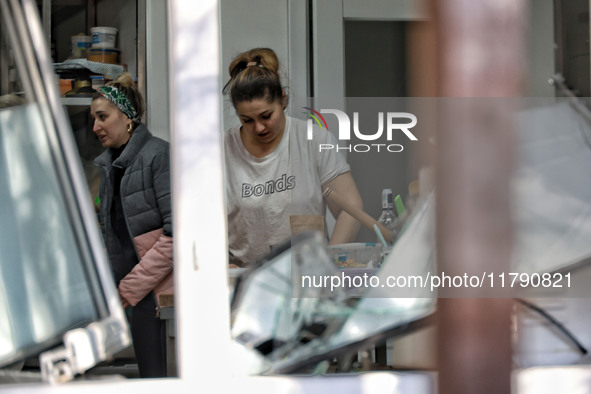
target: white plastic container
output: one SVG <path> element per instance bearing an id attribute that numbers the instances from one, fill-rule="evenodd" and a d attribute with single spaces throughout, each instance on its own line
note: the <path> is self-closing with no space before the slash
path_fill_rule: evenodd
<path id="1" fill-rule="evenodd" d="M 76 35 L 71 37 L 72 53 L 72 58 L 85 58 L 87 55 L 87 49 L 91 47 L 92 42 L 92 38 L 90 36 L 80 35 Z"/>
<path id="2" fill-rule="evenodd" d="M 92 38 L 92 48 L 115 48 L 116 40 L 118 29 L 111 27 L 106 27 L 93 27 L 90 29 Z"/>
<path id="3" fill-rule="evenodd" d="M 94 90 L 98 90 L 100 87 L 104 86 L 105 80 L 104 76 L 90 76 L 91 81 L 91 85 Z"/>

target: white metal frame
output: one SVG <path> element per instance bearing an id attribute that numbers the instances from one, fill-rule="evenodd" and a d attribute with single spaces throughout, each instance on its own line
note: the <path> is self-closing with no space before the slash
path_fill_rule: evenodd
<path id="1" fill-rule="evenodd" d="M 177 297 L 175 302 L 176 312 L 179 373 L 182 380 L 190 380 L 196 377 L 202 382 L 206 379 L 227 381 L 227 370 L 219 367 L 226 363 L 230 345 L 229 318 L 229 296 L 227 284 L 227 258 L 225 212 L 222 158 L 222 140 L 219 98 L 219 81 L 218 2 L 214 0 L 200 1 L 183 0 L 171 2 L 171 22 L 172 58 L 171 65 L 172 145 L 173 191 L 175 246 Z"/>
<path id="2" fill-rule="evenodd" d="M 47 136 L 54 155 L 55 170 L 62 181 L 61 185 L 66 205 L 71 209 L 70 218 L 72 229 L 78 236 L 78 241 L 85 246 L 81 248 L 81 261 L 89 272 L 96 270 L 96 276 L 90 275 L 91 287 L 95 295 L 105 296 L 105 304 L 97 303 L 98 310 L 101 320 L 93 323 L 86 327 L 70 331 L 64 335 L 62 348 L 54 349 L 41 355 L 41 371 L 45 380 L 52 381 L 59 378 L 68 379 L 68 373 L 80 373 L 104 359 L 106 355 L 129 345 L 131 340 L 126 330 L 126 320 L 112 278 L 106 257 L 102 249 L 102 242 L 98 231 L 84 231 L 96 225 L 95 215 L 90 205 L 77 203 L 87 199 L 88 192 L 81 167 L 70 164 L 80 162 L 72 134 L 55 85 L 54 72 L 51 67 L 48 47 L 44 41 L 38 39 L 43 33 L 38 17 L 37 4 L 30 0 L 6 0 L 1 2 L 10 43 L 15 47 L 20 43 L 20 51 L 14 51 L 27 98 L 39 104 L 44 126 L 50 129 Z M 85 363 L 74 355 L 83 348 L 94 350 L 84 355 Z"/>

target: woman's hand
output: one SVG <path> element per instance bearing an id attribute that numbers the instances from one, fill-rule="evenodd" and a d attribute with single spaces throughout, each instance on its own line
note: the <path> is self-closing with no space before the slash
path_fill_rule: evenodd
<path id="1" fill-rule="evenodd" d="M 130 307 L 131 306 L 129 302 L 122 296 L 120 292 L 119 293 L 120 300 L 121 302 L 124 310 Z"/>

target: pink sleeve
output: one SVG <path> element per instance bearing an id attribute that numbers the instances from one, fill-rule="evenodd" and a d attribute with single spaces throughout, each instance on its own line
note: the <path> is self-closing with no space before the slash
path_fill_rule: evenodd
<path id="1" fill-rule="evenodd" d="M 140 257 L 140 261 L 121 281 L 119 285 L 119 293 L 130 305 L 134 306 L 167 277 L 173 271 L 173 242 L 172 238 L 162 234 L 162 228 L 133 238 Z"/>

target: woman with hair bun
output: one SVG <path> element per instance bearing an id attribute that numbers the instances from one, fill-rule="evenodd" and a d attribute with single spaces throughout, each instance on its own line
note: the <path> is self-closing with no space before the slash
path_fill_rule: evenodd
<path id="1" fill-rule="evenodd" d="M 143 99 L 129 73 L 123 73 L 115 80 L 98 89 L 92 100 L 90 115 L 94 119 L 93 131 L 106 149 L 93 163 L 101 168 L 99 221 L 121 301 L 125 309 L 131 307 L 130 324 L 134 349 L 141 377 L 166 377 L 166 355 L 165 326 L 158 313 L 158 295 L 173 292 L 172 227 L 169 143 L 152 135 L 141 121 L 144 109 Z"/>
<path id="2" fill-rule="evenodd" d="M 312 139 L 308 139 L 307 122 L 285 115 L 288 99 L 279 75 L 279 61 L 274 51 L 268 48 L 256 48 L 239 54 L 229 65 L 230 78 L 222 93 L 228 93 L 241 125 L 228 130 L 225 135 L 225 161 L 227 180 L 227 204 L 230 264 L 239 266 L 251 264 L 270 252 L 270 247 L 282 243 L 291 236 L 290 215 L 325 215 L 327 204 L 336 221 L 329 243 L 333 244 L 353 242 L 361 224 L 339 207 L 329 201 L 325 203 L 323 193 L 326 189 L 336 192 L 352 206 L 362 209 L 362 201 L 345 158 L 339 153 L 332 151 L 319 152 L 320 143 L 337 145 L 336 139 L 330 132 L 314 127 Z"/>

